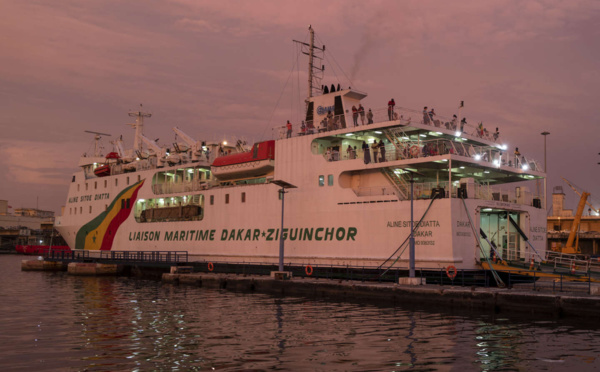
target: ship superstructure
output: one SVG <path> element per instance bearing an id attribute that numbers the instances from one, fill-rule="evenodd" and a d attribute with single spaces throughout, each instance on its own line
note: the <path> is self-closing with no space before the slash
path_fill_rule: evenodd
<path id="1" fill-rule="evenodd" d="M 72 249 L 150 251 L 188 251 L 193 260 L 277 263 L 280 236 L 285 237 L 285 263 L 361 266 L 379 266 L 391 256 L 397 267 L 408 267 L 407 239 L 410 234 L 411 198 L 414 205 L 416 267 L 439 268 L 451 265 L 464 269 L 478 268 L 481 261 L 497 254 L 508 260 L 540 260 L 545 254 L 546 238 L 545 194 L 538 186 L 546 175 L 538 163 L 508 149 L 484 130 L 459 123 L 456 119 L 425 115 L 418 111 L 393 106 L 374 110 L 372 121 L 352 112 L 367 95 L 357 90 L 338 87 L 307 97 L 305 122 L 289 136 L 285 128 L 273 139 L 248 146 L 241 141 L 233 144 L 213 143 L 195 140 L 177 128 L 173 128 L 182 142 L 166 148 L 144 137 L 141 122 L 149 116 L 141 110 L 135 113 L 135 144 L 132 150 L 124 151 L 120 140 L 114 141 L 117 150 L 108 158 L 99 156 L 83 157 L 79 164 L 82 169 L 73 175 L 63 216 L 58 219 L 56 226 Z M 285 227 L 281 231 L 280 181 L 296 186 L 285 197 Z"/>

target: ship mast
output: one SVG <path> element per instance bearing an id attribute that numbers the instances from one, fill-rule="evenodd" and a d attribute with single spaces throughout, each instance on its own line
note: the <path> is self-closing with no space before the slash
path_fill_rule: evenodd
<path id="1" fill-rule="evenodd" d="M 315 67 L 314 62 L 315 59 L 322 60 L 324 59 L 325 46 L 320 47 L 314 45 L 314 31 L 310 25 L 309 27 L 310 39 L 310 43 L 300 42 L 302 41 L 293 40 L 294 42 L 299 44 L 304 47 L 309 47 L 307 52 L 304 48 L 301 52 L 309 57 L 308 70 L 308 93 L 306 101 L 307 107 L 309 101 L 313 96 L 313 89 L 320 89 L 319 86 L 323 76 L 324 68 L 324 64 L 319 67 Z M 315 52 L 322 52 L 323 55 L 316 54 Z"/>
<path id="2" fill-rule="evenodd" d="M 308 98 L 312 98 L 313 70 L 314 47 L 314 31 L 310 25 L 309 27 L 310 36 L 309 55 L 308 77 Z"/>
<path id="3" fill-rule="evenodd" d="M 127 124 L 135 127 L 134 150 L 137 151 L 141 151 L 143 142 L 142 138 L 143 134 L 143 121 L 145 117 L 151 117 L 151 113 L 146 113 L 142 111 L 142 104 L 140 104 L 140 110 L 136 112 L 130 112 L 127 114 L 131 117 L 136 117 L 136 122 Z"/>

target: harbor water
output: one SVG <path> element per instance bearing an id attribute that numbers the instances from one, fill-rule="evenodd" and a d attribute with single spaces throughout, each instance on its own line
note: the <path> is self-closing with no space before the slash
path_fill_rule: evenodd
<path id="1" fill-rule="evenodd" d="M 21 272 L 20 261 L 30 257 L 3 254 L 0 258 L 0 370 L 5 371 L 61 371 L 236 370 L 345 371 L 349 370 L 390 371 L 414 370 L 425 371 L 558 370 L 586 371 L 600 368 L 600 327 L 595 323 L 473 314 L 410 307 L 336 302 L 293 297 L 277 297 L 254 293 L 243 293 L 164 284 L 160 282 L 122 277 L 74 277 L 65 273 Z"/>

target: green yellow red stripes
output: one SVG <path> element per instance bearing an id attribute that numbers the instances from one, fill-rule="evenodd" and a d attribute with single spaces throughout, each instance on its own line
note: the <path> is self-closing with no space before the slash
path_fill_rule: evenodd
<path id="1" fill-rule="evenodd" d="M 77 234 L 75 247 L 76 249 L 97 250 L 111 250 L 113 241 L 119 227 L 129 216 L 137 199 L 137 195 L 139 190 L 145 181 L 141 180 L 119 193 L 106 210 L 98 215 L 97 217 L 80 228 Z"/>

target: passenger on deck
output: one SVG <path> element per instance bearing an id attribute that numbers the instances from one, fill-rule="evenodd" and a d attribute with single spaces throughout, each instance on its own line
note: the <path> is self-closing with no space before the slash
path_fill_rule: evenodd
<path id="1" fill-rule="evenodd" d="M 367 124 L 373 124 L 373 114 L 370 108 L 367 114 L 367 120 L 368 120 Z"/>
<path id="2" fill-rule="evenodd" d="M 436 114 L 434 110 L 434 108 L 433 107 L 429 113 L 429 114 L 431 121 L 436 127 L 440 127 L 441 125 L 441 124 L 440 120 L 436 119 L 435 118 Z"/>
<path id="3" fill-rule="evenodd" d="M 371 162 L 369 145 L 364 141 L 363 140 L 362 148 L 364 156 L 364 162 L 365 164 L 369 164 Z"/>
<path id="4" fill-rule="evenodd" d="M 395 102 L 393 98 L 388 102 L 388 116 L 390 121 L 394 120 L 393 119 L 393 114 L 394 112 Z"/>
<path id="5" fill-rule="evenodd" d="M 518 147 L 516 147 L 515 150 L 514 154 L 515 158 L 515 163 L 514 161 L 515 167 L 518 167 L 518 161 L 520 160 L 519 158 L 521 155 L 518 149 Z"/>
<path id="6" fill-rule="evenodd" d="M 483 124 L 481 121 L 478 125 L 477 130 L 477 135 L 482 138 L 483 138 L 484 134 L 484 129 Z"/>
<path id="7" fill-rule="evenodd" d="M 461 121 L 460 126 L 460 132 L 462 133 L 464 132 L 464 128 L 467 123 L 466 117 L 465 119 L 464 117 Z"/>
<path id="8" fill-rule="evenodd" d="M 332 154 L 331 149 L 332 148 L 328 147 L 325 154 L 326 156 L 326 160 L 328 161 L 332 161 Z"/>
<path id="9" fill-rule="evenodd" d="M 494 141 L 498 141 L 497 140 L 500 134 L 499 131 L 498 127 L 496 127 L 496 131 L 494 132 L 493 137 Z"/>
<path id="10" fill-rule="evenodd" d="M 287 128 L 287 134 L 286 138 L 291 138 L 292 134 L 292 125 L 288 119 L 286 126 Z"/>
<path id="11" fill-rule="evenodd" d="M 427 106 L 425 106 L 423 110 L 423 123 L 429 125 L 430 125 L 430 116 L 427 110 Z"/>
<path id="12" fill-rule="evenodd" d="M 456 130 L 457 128 L 458 121 L 457 116 L 458 115 L 453 115 L 453 118 L 451 122 L 450 123 L 451 128 L 452 130 Z"/>
<path id="13" fill-rule="evenodd" d="M 357 106 L 352 106 L 352 112 L 353 122 L 355 127 L 358 126 L 357 119 L 358 121 L 358 111 L 356 107 Z"/>
<path id="14" fill-rule="evenodd" d="M 304 120 L 303 122 L 302 120 L 300 135 L 305 135 L 307 130 Z"/>
<path id="15" fill-rule="evenodd" d="M 353 159 L 355 158 L 353 149 L 351 145 L 348 145 L 348 147 L 346 151 L 347 153 L 348 159 Z"/>
<path id="16" fill-rule="evenodd" d="M 319 133 L 321 132 L 325 132 L 327 129 L 327 120 L 325 117 L 320 123 L 320 127 L 318 129 Z"/>
<path id="17" fill-rule="evenodd" d="M 361 122 L 364 127 L 365 124 L 365 111 L 362 105 L 360 103 L 358 109 L 358 113 L 360 116 Z"/>
<path id="18" fill-rule="evenodd" d="M 376 140 L 375 140 L 371 146 L 371 147 L 373 154 L 373 162 L 376 163 L 378 162 L 378 157 L 379 145 Z"/>
<path id="19" fill-rule="evenodd" d="M 386 160 L 386 154 L 385 145 L 383 142 L 383 140 L 380 140 L 378 147 L 379 147 L 381 155 L 381 159 L 380 162 L 385 162 Z"/>
<path id="20" fill-rule="evenodd" d="M 327 120 L 326 122 L 327 126 L 327 130 L 329 131 L 333 130 L 333 114 L 331 110 L 328 110 L 327 116 Z"/>

